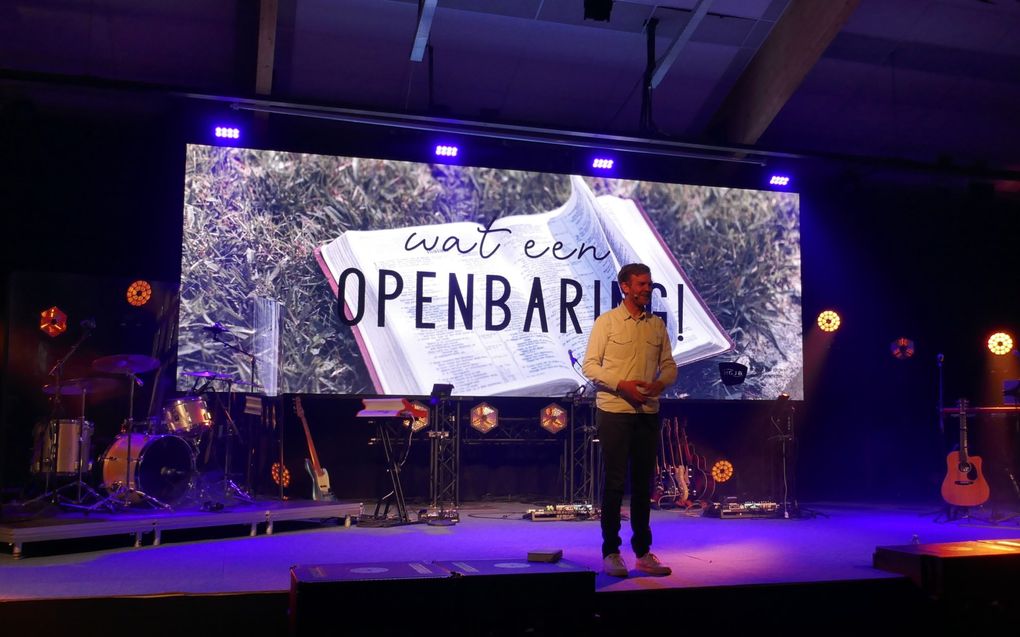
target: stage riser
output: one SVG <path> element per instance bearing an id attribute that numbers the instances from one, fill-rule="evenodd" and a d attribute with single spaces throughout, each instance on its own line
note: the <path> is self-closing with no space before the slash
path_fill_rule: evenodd
<path id="1" fill-rule="evenodd" d="M 323 635 L 322 626 L 335 626 L 336 630 L 327 634 L 407 635 L 412 633 L 467 635 L 491 634 L 580 635 L 591 634 L 594 613 L 595 573 L 578 566 L 557 573 L 555 565 L 532 565 L 543 572 L 494 575 L 481 570 L 477 575 L 459 575 L 449 570 L 449 563 L 433 564 L 414 566 L 431 569 L 428 577 L 412 578 L 402 571 L 392 579 L 356 579 L 342 565 L 324 566 L 318 576 L 310 577 L 305 566 L 292 571 L 290 620 L 293 636 Z M 479 565 L 479 561 L 458 563 Z M 338 613 L 339 608 L 355 611 Z M 378 563 L 383 569 L 391 563 Z"/>
<path id="2" fill-rule="evenodd" d="M 926 594 L 934 598 L 951 600 L 992 599 L 1014 604 L 1020 601 L 1020 587 L 1017 580 L 1020 575 L 1020 539 L 1008 540 L 956 542 L 932 544 L 878 547 L 873 557 L 874 567 L 907 576 Z"/>

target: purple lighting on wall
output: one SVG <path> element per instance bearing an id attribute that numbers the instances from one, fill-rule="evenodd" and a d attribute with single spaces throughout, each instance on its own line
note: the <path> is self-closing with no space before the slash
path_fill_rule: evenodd
<path id="1" fill-rule="evenodd" d="M 770 185 L 784 187 L 790 184 L 791 178 L 785 175 L 772 175 L 769 182 Z"/>
<path id="2" fill-rule="evenodd" d="M 614 160 L 607 158 L 597 158 L 593 158 L 592 167 L 596 169 L 607 170 L 611 170 L 614 164 Z"/>
<path id="3" fill-rule="evenodd" d="M 214 130 L 215 137 L 222 139 L 239 139 L 240 131 L 237 127 L 216 126 Z"/>
<path id="4" fill-rule="evenodd" d="M 459 149 L 457 146 L 447 145 L 437 145 L 435 148 L 435 154 L 440 157 L 457 157 Z"/>

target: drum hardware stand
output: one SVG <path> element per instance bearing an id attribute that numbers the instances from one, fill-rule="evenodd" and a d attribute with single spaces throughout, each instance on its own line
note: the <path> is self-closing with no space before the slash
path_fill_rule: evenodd
<path id="1" fill-rule="evenodd" d="M 216 401 L 220 406 L 227 422 L 226 426 L 220 425 L 219 440 L 224 440 L 224 462 L 222 482 L 222 494 L 225 499 L 233 497 L 248 503 L 254 503 L 254 499 L 246 490 L 231 479 L 229 473 L 233 446 L 235 438 L 245 445 L 244 439 L 237 428 L 231 413 L 233 397 L 232 391 L 233 383 L 228 380 L 227 399 L 225 405 L 220 397 L 216 394 Z M 203 485 L 199 486 L 199 498 L 204 501 L 207 494 L 220 489 L 218 485 Z M 215 431 L 211 431 L 208 452 L 212 450 L 213 445 L 217 439 Z"/>
<path id="2" fill-rule="evenodd" d="M 241 435 L 230 412 L 232 407 L 232 382 L 228 386 L 228 403 L 224 413 L 228 426 L 225 434 L 226 440 L 224 458 L 223 489 L 224 497 L 234 496 L 248 503 L 253 503 L 254 499 L 247 491 L 233 481 L 229 476 L 229 471 L 231 456 L 231 450 L 235 438 L 246 446 L 245 440 Z"/>
<path id="3" fill-rule="evenodd" d="M 76 481 L 59 488 L 53 493 L 60 499 L 59 503 L 68 506 L 81 505 L 83 501 L 83 489 L 87 492 L 88 496 L 94 500 L 101 500 L 102 496 L 83 481 L 85 455 L 82 451 L 84 447 L 86 427 L 85 408 L 87 393 L 87 389 L 83 388 L 81 395 L 81 411 L 78 430 L 77 477 Z M 63 491 L 72 487 L 76 488 L 76 496 L 74 500 L 70 500 L 58 495 Z M 56 435 L 57 431 L 52 431 L 52 420 L 51 422 L 51 435 Z M 51 462 L 51 470 L 55 465 L 55 457 Z"/>
<path id="4" fill-rule="evenodd" d="M 227 437 L 224 453 L 223 494 L 226 499 L 233 496 L 248 503 L 254 503 L 254 499 L 246 490 L 229 478 L 229 470 L 233 440 L 237 438 L 247 449 L 247 444 L 241 435 L 230 412 L 233 407 L 233 381 L 228 381 L 227 396 L 227 405 L 222 409 L 228 424 L 225 435 L 221 432 L 221 438 Z M 250 360 L 251 370 L 251 384 L 253 388 L 258 387 L 256 374 L 257 370 L 257 356 L 235 343 L 229 343 L 221 338 L 222 334 L 230 334 L 230 330 L 219 323 L 215 323 L 212 327 L 206 329 L 211 332 L 213 340 L 227 348 L 246 356 Z"/>
<path id="5" fill-rule="evenodd" d="M 63 368 L 84 342 L 90 337 L 95 326 L 94 320 L 88 319 L 81 322 L 82 333 L 66 354 L 54 363 L 47 375 L 54 378 L 54 390 L 46 433 L 49 440 L 49 463 L 45 474 L 44 493 L 27 502 L 31 503 L 46 500 L 59 504 L 64 498 L 59 493 L 69 487 L 78 487 L 76 503 L 80 503 L 82 499 L 81 494 L 83 486 L 91 495 L 100 496 L 82 481 L 82 456 L 81 449 L 85 426 L 85 408 L 86 390 L 82 390 L 82 413 L 79 425 L 78 468 L 78 481 L 53 490 L 50 489 L 51 481 L 54 481 L 57 459 L 57 446 L 59 434 L 57 428 L 60 416 L 63 410 L 61 399 L 63 389 L 62 382 Z"/>
<path id="6" fill-rule="evenodd" d="M 144 383 L 131 367 L 130 361 L 123 361 L 123 366 L 105 370 L 111 373 L 121 373 L 128 377 L 129 383 L 129 403 L 128 416 L 122 427 L 122 433 L 126 434 L 127 440 L 126 459 L 124 471 L 124 481 L 120 483 L 115 483 L 116 489 L 106 497 L 89 507 L 84 509 L 88 512 L 95 511 L 105 507 L 114 512 L 118 506 L 125 507 L 131 504 L 130 499 L 133 495 L 152 507 L 173 510 L 170 505 L 131 486 L 131 464 L 135 463 L 135 484 L 140 478 L 137 472 L 140 458 L 133 458 L 131 452 L 132 444 L 135 386 L 142 387 Z M 151 434 L 151 423 L 150 422 L 145 435 Z M 138 369 L 139 372 L 148 370 Z M 109 357 L 113 359 L 122 357 Z"/>

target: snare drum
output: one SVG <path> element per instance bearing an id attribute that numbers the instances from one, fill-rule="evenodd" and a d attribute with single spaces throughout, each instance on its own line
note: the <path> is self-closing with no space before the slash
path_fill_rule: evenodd
<path id="1" fill-rule="evenodd" d="M 132 433 L 118 435 L 111 446 L 100 459 L 102 470 L 102 487 L 112 492 L 126 484 L 129 489 L 137 490 L 164 503 L 172 503 L 185 494 L 191 486 L 195 471 L 194 459 L 191 445 L 181 438 L 171 435 L 150 436 L 143 434 Z M 130 443 L 130 458 L 128 450 Z"/>
<path id="2" fill-rule="evenodd" d="M 70 475 L 77 474 L 79 470 L 79 462 L 84 462 L 82 470 L 88 472 L 90 465 L 91 440 L 94 429 L 93 422 L 78 419 L 53 420 L 38 427 L 31 468 L 34 473 L 45 474 L 51 471 L 57 475 Z"/>
<path id="3" fill-rule="evenodd" d="M 170 401 L 164 409 L 164 421 L 168 430 L 173 434 L 183 436 L 199 436 L 212 425 L 212 416 L 203 397 L 189 396 Z"/>

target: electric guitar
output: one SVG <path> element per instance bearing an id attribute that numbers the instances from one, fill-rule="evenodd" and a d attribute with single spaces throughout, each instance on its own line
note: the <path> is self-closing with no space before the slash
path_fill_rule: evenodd
<path id="1" fill-rule="evenodd" d="M 691 488 L 691 495 L 690 499 L 694 502 L 699 502 L 703 507 L 707 507 L 710 503 L 715 490 L 715 483 L 707 466 L 707 460 L 702 456 L 696 454 L 693 447 L 688 440 L 684 423 L 680 427 L 680 438 L 679 443 L 683 452 L 683 461 L 689 472 Z"/>
<path id="2" fill-rule="evenodd" d="M 942 484 L 941 493 L 944 500 L 951 505 L 963 507 L 979 506 L 988 500 L 990 495 L 989 486 L 981 472 L 982 461 L 980 457 L 969 455 L 967 445 L 967 422 L 966 411 L 968 404 L 967 399 L 959 399 L 959 422 L 960 442 L 958 450 L 950 452 L 947 457 L 947 473 Z"/>
<path id="3" fill-rule="evenodd" d="M 679 419 L 674 416 L 673 425 L 670 429 L 671 438 L 670 443 L 671 457 L 673 461 L 674 474 L 677 487 L 677 503 L 679 506 L 690 507 L 691 503 L 690 498 L 691 494 L 690 485 L 691 480 L 689 471 L 682 454 L 680 446 L 679 429 Z"/>
<path id="4" fill-rule="evenodd" d="M 303 425 L 309 450 L 310 458 L 305 458 L 305 467 L 312 480 L 312 499 L 316 501 L 334 501 L 335 497 L 330 488 L 328 472 L 320 465 L 303 408 L 299 397 L 295 397 L 295 410 Z"/>
<path id="5" fill-rule="evenodd" d="M 674 449 L 672 447 L 672 438 L 669 433 L 671 426 L 670 419 L 664 419 L 660 428 L 660 439 L 659 452 L 656 459 L 655 478 L 652 495 L 652 505 L 660 509 L 670 508 L 679 504 L 686 500 L 686 485 L 678 480 L 680 473 L 676 466 Z"/>

